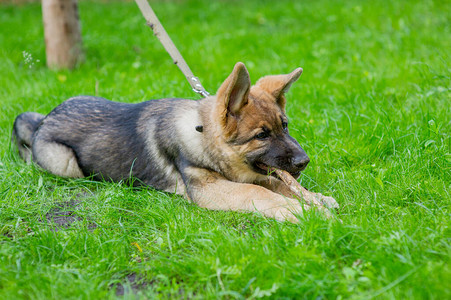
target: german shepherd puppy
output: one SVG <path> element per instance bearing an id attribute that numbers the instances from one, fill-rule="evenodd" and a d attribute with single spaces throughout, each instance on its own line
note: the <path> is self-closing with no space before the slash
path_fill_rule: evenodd
<path id="1" fill-rule="evenodd" d="M 81 96 L 71 98 L 61 104 L 46 116 L 31 112 L 22 113 L 14 121 L 13 138 L 23 159 L 28 162 L 33 161 L 44 169 L 55 175 L 78 178 L 87 176 L 115 181 L 133 179 L 157 189 L 183 195 L 201 207 L 216 210 L 257 211 L 267 216 L 281 220 L 298 221 L 295 215 L 310 207 L 293 198 L 287 186 L 277 178 L 269 176 L 271 168 L 283 169 L 297 178 L 309 162 L 309 158 L 296 140 L 289 135 L 285 106 L 286 102 L 285 94 L 303 71 L 299 67 L 289 74 L 263 77 L 252 87 L 249 75 L 243 63 L 237 63 L 232 72 L 220 87 L 216 95 L 197 101 L 182 99 L 159 99 L 136 104 L 117 103 L 99 97 Z"/>

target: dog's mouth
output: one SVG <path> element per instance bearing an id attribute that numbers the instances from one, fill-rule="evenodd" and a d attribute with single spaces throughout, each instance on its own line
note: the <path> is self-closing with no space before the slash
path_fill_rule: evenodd
<path id="1" fill-rule="evenodd" d="M 280 179 L 275 172 L 275 167 L 272 167 L 265 164 L 261 162 L 257 162 L 253 164 L 253 167 L 255 171 L 263 175 L 272 176 L 276 178 Z M 285 170 L 286 171 L 290 173 L 294 178 L 298 178 L 299 177 L 301 172 L 300 171 L 292 172 Z"/>

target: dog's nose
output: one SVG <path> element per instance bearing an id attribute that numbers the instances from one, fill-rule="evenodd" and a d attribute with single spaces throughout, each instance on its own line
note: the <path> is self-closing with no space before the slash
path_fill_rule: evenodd
<path id="1" fill-rule="evenodd" d="M 303 170 L 304 170 L 310 161 L 309 157 L 307 155 L 303 154 L 302 155 L 298 155 L 293 157 L 292 162 L 293 165 L 298 169 L 302 171 Z"/>

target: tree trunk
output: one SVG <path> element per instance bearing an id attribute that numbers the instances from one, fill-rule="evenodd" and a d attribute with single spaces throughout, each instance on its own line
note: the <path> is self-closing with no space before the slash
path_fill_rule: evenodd
<path id="1" fill-rule="evenodd" d="M 73 68 L 81 61 L 83 56 L 82 49 L 82 43 L 80 26 L 77 0 L 42 0 L 42 7 L 44 28 L 46 49 L 46 54 L 47 66 L 50 68 Z"/>

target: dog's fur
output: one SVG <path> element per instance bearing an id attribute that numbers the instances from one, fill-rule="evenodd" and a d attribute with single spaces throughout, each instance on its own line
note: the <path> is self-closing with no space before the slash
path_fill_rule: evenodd
<path id="1" fill-rule="evenodd" d="M 46 116 L 29 112 L 19 115 L 14 122 L 13 140 L 17 144 L 21 157 L 28 162 L 32 160 L 47 171 L 60 176 L 79 178 L 87 176 L 116 181 L 127 180 L 132 177 L 143 183 L 158 189 L 183 195 L 203 208 L 223 210 L 258 211 L 267 216 L 282 220 L 296 221 L 295 214 L 309 208 L 292 198 L 292 194 L 282 181 L 267 175 L 271 167 L 285 170 L 297 177 L 309 162 L 308 157 L 297 141 L 289 135 L 287 127 L 288 120 L 285 111 L 286 99 L 284 95 L 301 74 L 303 69 L 299 68 L 289 74 L 262 77 L 252 88 L 248 72 L 243 63 L 237 63 L 232 72 L 220 87 L 216 95 L 197 101 L 182 99 L 163 99 L 134 104 L 112 102 L 99 97 L 81 96 L 72 98 L 62 103 Z"/>

